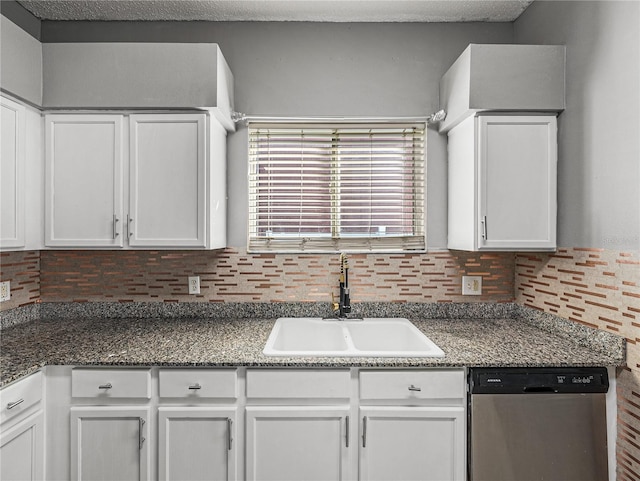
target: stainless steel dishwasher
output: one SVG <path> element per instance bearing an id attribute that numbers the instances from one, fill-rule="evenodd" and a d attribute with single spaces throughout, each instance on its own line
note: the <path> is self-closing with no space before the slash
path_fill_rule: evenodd
<path id="1" fill-rule="evenodd" d="M 605 399 L 609 384 L 606 368 L 562 368 L 502 369 L 476 368 L 469 371 L 469 400 L 468 475 L 470 481 L 602 481 L 608 480 L 606 406 Z"/>

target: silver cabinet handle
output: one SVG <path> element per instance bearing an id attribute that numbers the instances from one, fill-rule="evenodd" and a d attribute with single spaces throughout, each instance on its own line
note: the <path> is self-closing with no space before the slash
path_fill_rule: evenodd
<path id="1" fill-rule="evenodd" d="M 228 448 L 229 452 L 232 448 L 232 440 L 233 442 L 232 433 L 232 426 L 233 422 L 231 418 L 227 418 L 227 432 Z"/>
<path id="2" fill-rule="evenodd" d="M 111 383 L 108 383 L 100 385 L 99 384 L 98 388 L 101 389 L 107 390 L 112 388 L 113 387 Z"/>
<path id="3" fill-rule="evenodd" d="M 345 423 L 345 447 L 349 448 L 350 428 L 350 417 L 348 416 L 346 416 Z"/>
<path id="4" fill-rule="evenodd" d="M 117 228 L 117 224 L 119 221 L 116 214 L 113 214 L 113 239 L 115 240 L 119 234 Z"/>
<path id="5" fill-rule="evenodd" d="M 132 228 L 133 217 L 132 219 L 128 214 L 127 216 L 127 235 L 128 239 L 130 239 L 133 233 Z"/>
<path id="6" fill-rule="evenodd" d="M 481 220 L 481 225 L 482 233 L 481 231 L 482 239 L 487 239 L 487 221 L 486 216 L 483 216 Z"/>
<path id="7" fill-rule="evenodd" d="M 419 387 L 417 387 L 412 384 L 408 387 L 409 392 L 410 391 L 420 392 L 421 390 L 421 388 Z"/>
<path id="8" fill-rule="evenodd" d="M 139 450 L 142 450 L 143 444 L 146 439 L 143 435 L 143 427 L 145 423 L 145 420 L 141 417 L 139 417 Z"/>
<path id="9" fill-rule="evenodd" d="M 367 416 L 365 416 L 363 417 L 362 426 L 362 447 L 365 448 L 366 446 L 367 425 Z"/>
<path id="10" fill-rule="evenodd" d="M 22 398 L 17 401 L 8 403 L 7 406 L 7 410 L 13 409 L 15 407 L 19 405 L 24 402 L 24 399 Z"/>
<path id="11" fill-rule="evenodd" d="M 199 390 L 201 389 L 201 385 L 199 383 L 195 383 L 195 384 L 189 386 L 188 389 L 191 390 Z"/>

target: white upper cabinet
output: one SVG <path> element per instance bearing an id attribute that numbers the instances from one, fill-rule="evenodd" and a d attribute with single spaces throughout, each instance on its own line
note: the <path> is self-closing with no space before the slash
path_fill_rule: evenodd
<path id="1" fill-rule="evenodd" d="M 123 247 L 122 227 L 123 221 L 123 115 L 46 115 L 45 138 L 45 191 L 46 201 L 45 224 L 45 245 L 52 247 Z"/>
<path id="2" fill-rule="evenodd" d="M 4 251 L 29 250 L 41 249 L 43 245 L 43 155 L 42 151 L 43 123 L 41 111 L 1 95 L 0 100 L 1 111 L 0 128 L 1 132 L 0 147 L 0 204 L 1 208 L 0 223 L 0 249 Z"/>
<path id="3" fill-rule="evenodd" d="M 468 118 L 448 133 L 448 248 L 472 251 L 552 251 L 556 249 L 557 173 L 557 132 L 556 117 L 551 115 L 493 115 L 487 114 Z"/>
<path id="4" fill-rule="evenodd" d="M 25 178 L 24 174 L 25 160 L 25 107 L 4 97 L 0 97 L 1 118 L 0 122 L 1 130 L 0 149 L 0 199 L 1 203 L 0 236 L 0 245 L 3 249 L 24 247 L 25 243 Z"/>
<path id="5" fill-rule="evenodd" d="M 201 114 L 187 115 L 130 115 L 130 157 L 129 216 L 129 245 L 146 247 L 179 246 L 205 247 L 206 201 L 205 157 L 206 153 L 206 117 Z"/>
<path id="6" fill-rule="evenodd" d="M 51 114 L 46 116 L 46 231 L 45 244 L 50 247 L 137 248 L 221 248 L 226 246 L 226 185 L 218 179 L 226 179 L 226 132 L 215 119 L 204 113 L 125 114 Z"/>

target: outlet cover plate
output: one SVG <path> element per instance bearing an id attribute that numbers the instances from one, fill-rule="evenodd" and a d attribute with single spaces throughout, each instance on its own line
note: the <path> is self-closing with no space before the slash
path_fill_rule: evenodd
<path id="1" fill-rule="evenodd" d="M 462 295 L 482 295 L 482 276 L 462 276 Z"/>
<path id="2" fill-rule="evenodd" d="M 4 282 L 0 282 L 0 302 L 2 302 L 10 300 L 10 281 L 2 281 Z"/>
<path id="3" fill-rule="evenodd" d="M 200 294 L 200 277 L 198 276 L 189 276 L 188 280 L 189 290 L 189 294 Z"/>

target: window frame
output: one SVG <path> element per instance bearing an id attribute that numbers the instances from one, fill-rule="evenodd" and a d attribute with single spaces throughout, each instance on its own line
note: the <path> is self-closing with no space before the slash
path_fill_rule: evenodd
<path id="1" fill-rule="evenodd" d="M 248 212 L 247 251 L 251 253 L 334 253 L 339 252 L 362 253 L 426 253 L 426 202 L 427 176 L 426 143 L 427 123 L 423 120 L 340 120 L 264 120 L 248 122 Z M 258 231 L 259 200 L 258 185 L 259 152 L 256 148 L 256 138 L 260 138 L 260 131 L 282 131 L 289 129 L 293 132 L 310 132 L 316 129 L 335 130 L 331 140 L 340 146 L 340 137 L 351 130 L 361 132 L 366 129 L 377 132 L 391 131 L 397 136 L 401 130 L 410 137 L 411 147 L 396 154 L 401 160 L 396 171 L 406 184 L 406 165 L 410 165 L 411 211 L 411 233 L 389 234 L 350 234 L 339 231 L 341 220 L 340 201 L 341 171 L 344 165 L 353 166 L 347 162 L 341 162 L 335 143 L 330 156 L 331 172 L 330 189 L 331 197 L 330 232 L 322 234 L 314 233 L 306 234 L 281 232 L 273 236 L 260 235 Z M 370 213 L 375 212 L 368 203 Z"/>

